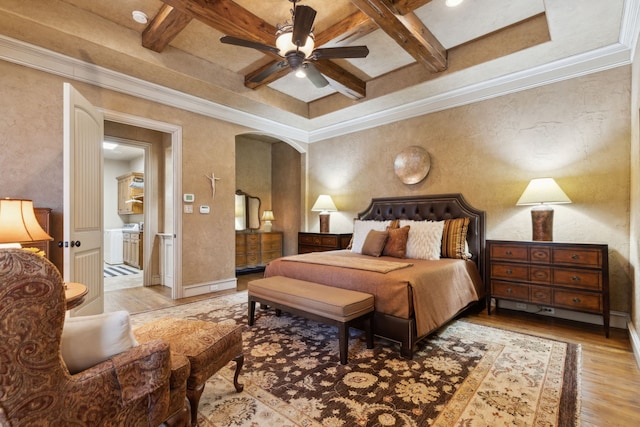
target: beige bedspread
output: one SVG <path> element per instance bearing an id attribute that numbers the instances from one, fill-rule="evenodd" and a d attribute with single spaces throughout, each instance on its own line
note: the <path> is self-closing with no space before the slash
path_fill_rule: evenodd
<path id="1" fill-rule="evenodd" d="M 478 270 L 472 261 L 449 259 L 442 259 L 435 261 L 408 259 L 413 265 L 385 273 L 312 263 L 296 262 L 288 262 L 284 257 L 271 262 L 266 266 L 265 277 L 282 276 L 374 294 L 375 311 L 406 319 L 415 315 L 418 336 L 424 335 L 434 330 L 449 320 L 465 307 L 483 296 L 483 286 Z M 323 253 L 352 258 L 370 259 L 370 257 L 345 250 Z M 378 259 L 392 262 L 400 260 L 390 257 L 382 257 Z"/>

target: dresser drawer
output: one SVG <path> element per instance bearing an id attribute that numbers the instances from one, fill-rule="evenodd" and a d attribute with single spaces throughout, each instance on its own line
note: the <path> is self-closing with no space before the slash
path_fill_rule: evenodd
<path id="1" fill-rule="evenodd" d="M 554 290 L 553 301 L 553 305 L 557 307 L 589 312 L 602 313 L 603 307 L 603 302 L 602 295 L 598 294 L 585 293 L 572 291 Z"/>
<path id="2" fill-rule="evenodd" d="M 597 270 L 583 270 L 573 269 L 553 268 L 553 282 L 558 285 L 588 290 L 598 291 L 602 289 L 602 273 Z"/>
<path id="3" fill-rule="evenodd" d="M 246 258 L 246 264 L 250 266 L 253 266 L 258 265 L 259 259 L 259 253 L 255 252 L 257 253 L 247 253 Z"/>
<path id="4" fill-rule="evenodd" d="M 255 245 L 259 245 L 260 243 L 260 235 L 256 233 L 252 233 L 250 234 L 245 234 L 246 238 L 246 244 L 248 245 L 252 244 Z"/>
<path id="5" fill-rule="evenodd" d="M 529 279 L 529 267 L 526 265 L 524 265 L 496 262 L 491 264 L 491 277 L 495 278 L 526 281 Z"/>
<path id="6" fill-rule="evenodd" d="M 266 264 L 280 257 L 280 252 L 263 252 L 262 257 L 261 264 Z"/>
<path id="7" fill-rule="evenodd" d="M 530 288 L 530 296 L 529 301 L 532 303 L 547 305 L 550 305 L 552 302 L 552 289 L 549 287 L 544 287 L 531 285 Z"/>
<path id="8" fill-rule="evenodd" d="M 491 246 L 490 255 L 492 260 L 503 260 L 528 261 L 528 248 L 524 246 L 504 244 L 496 244 Z"/>
<path id="9" fill-rule="evenodd" d="M 598 268 L 602 266 L 602 262 L 601 251 L 581 248 L 556 248 L 553 252 L 553 260 L 554 264 L 563 264 L 581 266 L 586 266 Z"/>
<path id="10" fill-rule="evenodd" d="M 268 239 L 270 240 L 264 241 L 263 240 L 262 246 L 262 250 L 263 252 L 268 251 L 280 251 L 282 245 L 280 240 Z"/>
<path id="11" fill-rule="evenodd" d="M 529 301 L 529 285 L 524 285 L 511 283 L 498 281 L 491 281 L 491 295 L 497 298 L 513 299 L 525 301 Z"/>
<path id="12" fill-rule="evenodd" d="M 299 234 L 298 241 L 299 239 L 299 244 L 304 245 L 313 245 L 317 246 L 321 245 L 322 241 L 322 240 L 321 236 L 317 235 L 301 234 Z"/>

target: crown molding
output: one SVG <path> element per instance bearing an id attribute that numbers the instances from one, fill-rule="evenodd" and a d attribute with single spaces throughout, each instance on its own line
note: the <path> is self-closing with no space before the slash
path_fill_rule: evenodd
<path id="1" fill-rule="evenodd" d="M 73 58 L 15 39 L 0 35 L 0 59 L 89 84 L 243 126 L 256 131 L 281 138 L 286 138 L 289 142 L 299 141 L 298 149 L 304 152 L 308 144 L 451 108 L 497 97 L 621 66 L 630 64 L 637 40 L 640 17 L 640 2 L 627 0 L 625 4 L 619 42 L 605 47 L 551 62 L 540 66 L 432 96 L 353 119 L 314 128 L 314 119 L 307 120 L 305 128 L 297 127 L 275 121 L 261 116 L 236 109 Z"/>

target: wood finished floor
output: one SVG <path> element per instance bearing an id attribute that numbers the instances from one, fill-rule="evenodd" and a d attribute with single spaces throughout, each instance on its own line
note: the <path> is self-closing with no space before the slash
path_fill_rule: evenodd
<path id="1" fill-rule="evenodd" d="M 485 311 L 464 316 L 466 320 L 479 324 L 581 344 L 582 348 L 582 362 L 581 391 L 582 395 L 581 420 L 581 427 L 640 426 L 640 371 L 634 359 L 627 331 L 620 329 L 612 328 L 610 338 L 605 338 L 602 327 L 592 325 L 517 312 L 503 309 L 489 316 Z M 192 297 L 173 301 L 170 296 L 170 289 L 158 286 L 143 288 L 134 288 L 105 292 L 105 311 L 112 311 L 122 309 L 133 313 L 182 304 L 211 297 L 211 295 Z M 262 276 L 262 273 L 238 276 L 238 291 L 245 290 L 248 281 Z M 220 296 L 237 291 L 233 290 L 214 294 Z"/>

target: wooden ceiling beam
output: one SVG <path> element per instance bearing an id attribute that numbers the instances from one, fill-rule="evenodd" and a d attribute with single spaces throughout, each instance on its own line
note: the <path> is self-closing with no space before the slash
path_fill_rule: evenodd
<path id="1" fill-rule="evenodd" d="M 430 0 L 384 0 L 388 6 L 395 14 L 400 15 L 404 15 L 412 12 L 416 9 L 432 1 Z"/>
<path id="2" fill-rule="evenodd" d="M 157 52 L 162 52 L 177 35 L 192 21 L 192 17 L 164 3 L 159 12 L 146 27 L 142 34 L 142 44 L 144 47 Z"/>
<path id="3" fill-rule="evenodd" d="M 392 0 L 350 0 L 352 2 L 394 40 L 419 63 L 423 65 L 432 72 L 441 72 L 447 68 L 447 51 L 442 45 L 413 12 L 400 15 L 394 13 L 394 9 L 390 4 Z"/>
<path id="4" fill-rule="evenodd" d="M 346 18 L 314 36 L 315 45 L 319 47 L 329 42 L 333 41 L 339 46 L 356 40 L 374 31 L 379 28 L 366 14 L 359 10 Z"/>
<path id="5" fill-rule="evenodd" d="M 276 27 L 266 22 L 231 0 L 161 0 L 165 3 L 227 35 L 238 37 L 265 44 L 273 45 L 275 39 Z"/>

